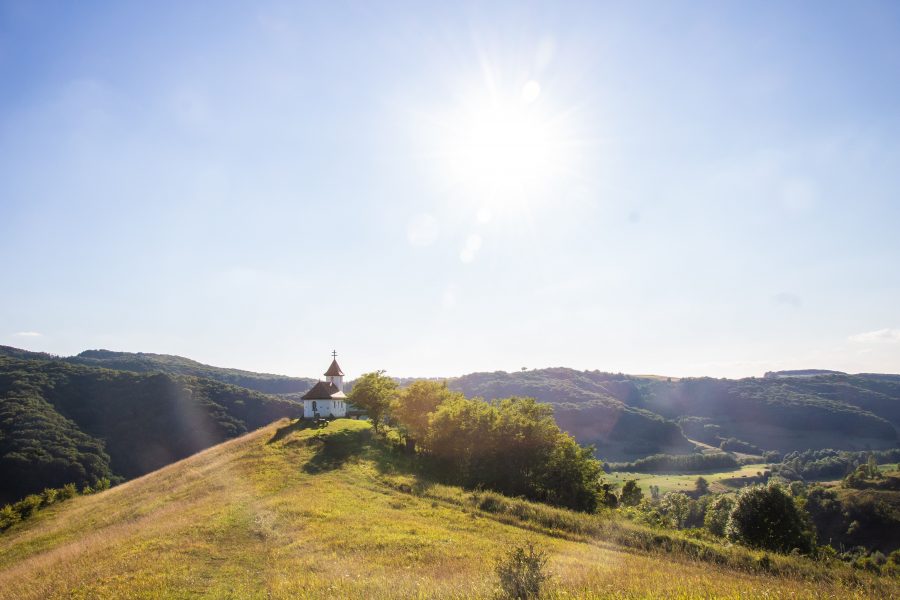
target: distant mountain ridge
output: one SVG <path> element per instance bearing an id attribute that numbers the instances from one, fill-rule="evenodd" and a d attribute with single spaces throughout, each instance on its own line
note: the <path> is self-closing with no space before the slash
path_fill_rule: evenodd
<path id="1" fill-rule="evenodd" d="M 818 369 L 804 369 L 800 370 L 792 370 L 770 371 L 764 374 L 764 378 L 793 377 L 804 377 L 826 375 L 846 375 L 848 374 L 840 371 Z"/>
<path id="2" fill-rule="evenodd" d="M 289 394 L 305 392 L 316 383 L 317 379 L 253 372 L 239 369 L 216 367 L 176 355 L 147 353 L 138 353 L 103 350 L 86 350 L 75 356 L 62 357 L 40 352 L 32 352 L 7 346 L 0 346 L 0 356 L 24 359 L 59 360 L 74 364 L 141 373 L 154 372 L 201 377 L 270 394 Z"/>

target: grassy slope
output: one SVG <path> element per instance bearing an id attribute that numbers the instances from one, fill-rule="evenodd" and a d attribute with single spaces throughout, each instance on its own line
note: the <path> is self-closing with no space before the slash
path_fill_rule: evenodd
<path id="1" fill-rule="evenodd" d="M 367 423 L 337 420 L 325 432 L 328 442 L 316 441 L 317 432 L 281 421 L 98 495 L 77 498 L 48 509 L 0 537 L 0 598 L 144 598 L 445 597 L 490 597 L 494 592 L 493 559 L 511 545 L 532 539 L 549 551 L 554 597 L 710 597 L 886 597 L 900 594 L 896 583 L 836 567 L 830 571 L 810 564 L 793 576 L 774 577 L 687 559 L 679 555 L 630 550 L 611 541 L 636 526 L 539 507 L 529 509 L 582 525 L 586 533 L 555 531 L 540 525 L 541 520 L 520 520 L 476 509 L 469 494 L 456 488 L 426 484 L 395 468 L 399 462 L 367 441 Z M 345 456 L 341 449 L 355 450 L 361 445 L 360 454 Z"/>

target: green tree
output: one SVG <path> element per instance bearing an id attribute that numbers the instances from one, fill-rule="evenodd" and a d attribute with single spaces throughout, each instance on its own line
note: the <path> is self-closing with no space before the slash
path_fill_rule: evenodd
<path id="1" fill-rule="evenodd" d="M 625 506 L 637 506 L 643 498 L 643 493 L 641 489 L 637 484 L 636 480 L 631 479 L 625 482 L 621 491 L 619 499 L 621 504 Z"/>
<path id="2" fill-rule="evenodd" d="M 462 394 L 449 390 L 445 382 L 426 381 L 422 380 L 413 383 L 398 393 L 391 408 L 391 414 L 407 437 L 407 441 L 414 447 L 425 439 L 428 431 L 429 418 L 439 405 L 446 401 L 461 398 Z"/>
<path id="3" fill-rule="evenodd" d="M 804 553 L 810 553 L 815 547 L 815 536 L 808 517 L 789 494 L 779 485 L 771 484 L 767 486 L 758 485 L 745 488 L 739 492 L 725 531 L 729 539 L 751 547 L 785 553 L 797 549 Z"/>
<path id="4" fill-rule="evenodd" d="M 561 506 L 585 512 L 593 512 L 597 510 L 601 494 L 600 478 L 603 473 L 602 463 L 594 457 L 594 448 L 581 446 L 569 435 L 561 432 L 556 436 L 549 458 L 538 472 L 538 477 L 535 483 L 538 491 L 537 498 Z"/>
<path id="5" fill-rule="evenodd" d="M 660 509 L 670 520 L 675 528 L 683 528 L 691 513 L 691 500 L 684 492 L 669 492 L 664 495 L 660 504 Z"/>
<path id="6" fill-rule="evenodd" d="M 881 478 L 881 473 L 878 467 L 877 459 L 874 454 L 870 453 L 867 459 L 866 465 L 867 477 L 871 479 L 877 479 Z"/>
<path id="7" fill-rule="evenodd" d="M 385 375 L 383 370 L 364 374 L 354 382 L 353 387 L 348 397 L 348 402 L 366 411 L 372 421 L 373 428 L 377 434 L 380 424 L 384 419 L 389 410 L 397 392 L 397 384 L 393 379 Z"/>
<path id="8" fill-rule="evenodd" d="M 496 409 L 487 403 L 462 397 L 452 399 L 441 404 L 430 416 L 428 433 L 425 442 L 426 450 L 433 460 L 441 475 L 463 485 L 471 486 L 480 483 L 494 488 L 495 454 L 495 446 L 498 440 L 493 435 L 493 427 L 498 415 Z"/>
<path id="9" fill-rule="evenodd" d="M 551 407 L 538 403 L 533 398 L 510 398 L 490 403 L 454 395 L 441 402 L 430 416 L 427 435 L 422 446 L 437 474 L 465 486 L 482 486 L 510 495 L 518 495 L 591 513 L 597 507 L 602 463 L 593 457 L 593 448 L 580 446 L 571 436 L 561 431 L 553 419 Z"/>
<path id="10" fill-rule="evenodd" d="M 600 482 L 598 497 L 598 505 L 608 508 L 613 509 L 618 508 L 619 500 L 614 491 L 615 484 L 603 481 Z"/>
<path id="11" fill-rule="evenodd" d="M 704 477 L 700 476 L 695 482 L 695 491 L 698 497 L 705 495 L 709 493 L 709 483 Z"/>
<path id="12" fill-rule="evenodd" d="M 714 498 L 707 508 L 704 520 L 704 527 L 712 533 L 718 536 L 724 536 L 730 515 L 734 505 L 734 500 L 729 496 L 721 495 Z"/>

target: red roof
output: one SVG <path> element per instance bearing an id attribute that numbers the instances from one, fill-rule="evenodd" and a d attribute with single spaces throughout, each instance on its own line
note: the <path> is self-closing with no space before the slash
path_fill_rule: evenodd
<path id="1" fill-rule="evenodd" d="M 328 369 L 324 374 L 326 376 L 342 376 L 344 375 L 335 358 Z"/>
<path id="2" fill-rule="evenodd" d="M 346 397 L 337 386 L 330 382 L 319 381 L 300 399 L 307 400 L 320 400 L 341 399 Z"/>

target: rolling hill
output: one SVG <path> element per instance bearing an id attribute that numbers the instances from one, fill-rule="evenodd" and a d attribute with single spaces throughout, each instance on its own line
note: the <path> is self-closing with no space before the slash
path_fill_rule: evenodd
<path id="1" fill-rule="evenodd" d="M 102 478 L 121 480 L 139 476 L 225 440 L 242 434 L 284 416 L 299 417 L 303 409 L 294 402 L 205 378 L 161 373 L 136 373 L 82 366 L 59 360 L 28 360 L 0 357 L 0 503 L 14 500 L 26 494 L 72 482 L 82 487 Z"/>
<path id="2" fill-rule="evenodd" d="M 666 597 L 782 597 L 811 598 L 896 597 L 900 592 L 897 580 L 871 575 L 836 562 L 821 564 L 804 558 L 773 555 L 692 539 L 684 533 L 645 528 L 608 513 L 587 515 L 491 494 L 435 484 L 415 475 L 391 446 L 373 438 L 368 423 L 340 419 L 321 431 L 283 420 L 106 491 L 52 505 L 0 535 L 0 599 L 105 598 L 490 598 L 497 594 L 494 561 L 505 549 L 531 541 L 549 554 L 549 598 Z"/>
<path id="3" fill-rule="evenodd" d="M 67 357 L 60 357 L 40 352 L 32 352 L 6 346 L 0 346 L 0 356 L 23 359 L 56 360 L 87 366 L 142 373 L 163 373 L 171 375 L 182 375 L 205 378 L 269 394 L 284 394 L 303 393 L 316 383 L 317 379 L 293 377 L 211 366 L 180 356 L 164 354 L 120 352 L 105 350 L 87 350 L 75 356 Z"/>
<path id="4" fill-rule="evenodd" d="M 897 430 L 900 425 L 900 376 L 867 374 L 851 375 L 829 372 L 806 372 L 801 375 L 732 380 L 705 378 L 676 379 L 554 368 L 510 373 L 505 372 L 475 373 L 450 380 L 450 386 L 468 395 L 492 399 L 511 395 L 530 396 L 553 405 L 558 423 L 583 443 L 596 443 L 599 455 L 612 461 L 661 452 L 678 453 L 692 450 L 682 434 L 693 440 L 717 446 L 730 439 L 754 447 L 756 452 L 832 448 L 854 450 L 896 447 L 898 439 Z"/>

